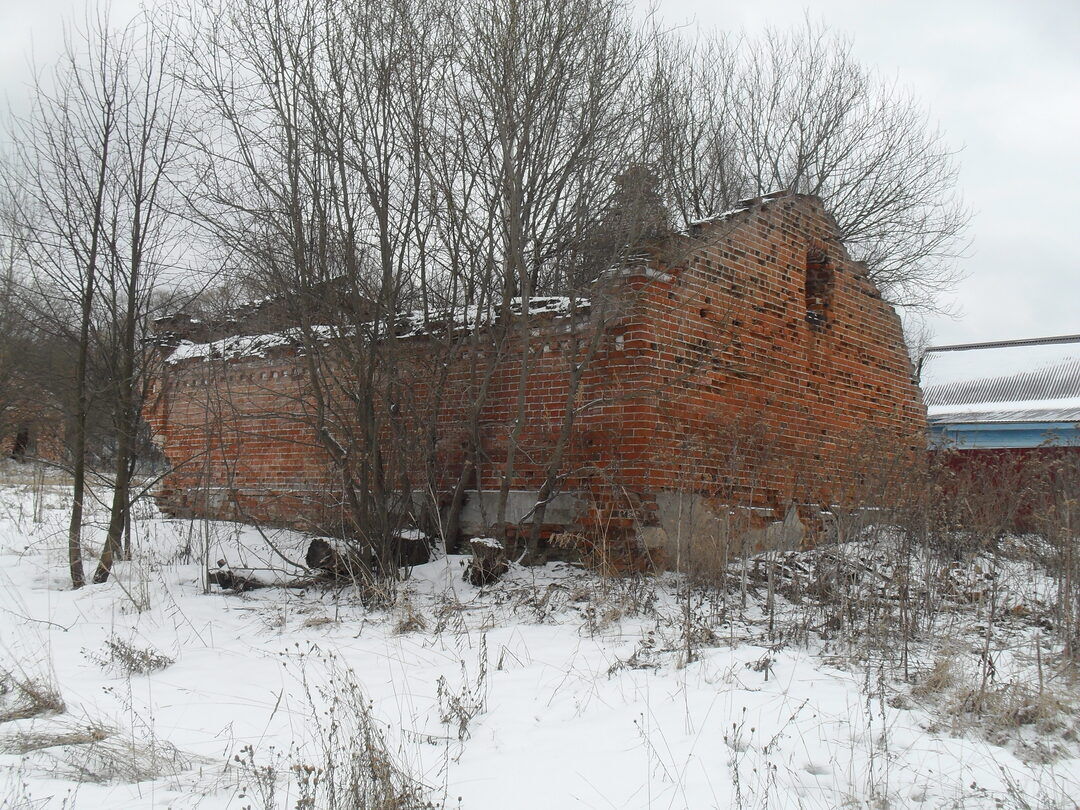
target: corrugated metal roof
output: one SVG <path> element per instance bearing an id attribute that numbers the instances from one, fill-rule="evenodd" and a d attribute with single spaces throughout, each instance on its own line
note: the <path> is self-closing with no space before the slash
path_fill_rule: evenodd
<path id="1" fill-rule="evenodd" d="M 1080 334 L 1056 337 L 928 348 L 920 365 L 923 391 L 930 421 L 935 424 L 991 422 L 1080 422 Z"/>
<path id="2" fill-rule="evenodd" d="M 1056 400 L 1080 396 L 1080 358 L 1028 372 L 1000 376 L 979 378 L 928 386 L 924 389 L 926 405 L 951 405 L 1042 400 Z"/>

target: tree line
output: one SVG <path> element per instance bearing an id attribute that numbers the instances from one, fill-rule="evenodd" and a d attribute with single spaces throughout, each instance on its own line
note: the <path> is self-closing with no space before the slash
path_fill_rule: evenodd
<path id="1" fill-rule="evenodd" d="M 410 423 L 400 402 L 408 395 L 412 361 L 385 341 L 408 311 L 434 336 L 427 413 L 439 413 L 441 359 L 466 353 L 472 369 L 462 465 L 448 499 L 436 511 L 437 531 L 454 537 L 465 493 L 482 469 L 497 466 L 500 485 L 492 524 L 504 527 L 525 424 L 525 398 L 537 359 L 529 347 L 529 302 L 538 295 L 564 295 L 574 327 L 559 347 L 571 383 L 562 419 L 545 454 L 526 549 L 534 549 L 544 510 L 559 489 L 581 385 L 606 321 L 619 313 L 594 287 L 604 270 L 627 260 L 658 235 L 724 211 L 743 199 L 782 189 L 820 195 L 833 213 L 849 249 L 894 304 L 927 308 L 954 279 L 949 261 L 960 248 L 967 214 L 957 195 L 955 156 L 915 100 L 856 61 L 849 42 L 816 25 L 742 38 L 672 28 L 621 0 L 195 0 L 179 12 L 147 13 L 119 24 L 102 12 L 71 32 L 59 61 L 34 84 L 30 111 L 9 121 L 3 176 L 4 315 L 0 317 L 0 389 L 11 367 L 42 376 L 43 365 L 12 349 L 16 340 L 61 348 L 66 362 L 46 377 L 63 406 L 75 498 L 68 535 L 72 585 L 83 585 L 83 508 L 87 482 L 108 455 L 112 498 L 105 544 L 93 579 L 107 579 L 138 489 L 132 485 L 143 446 L 140 413 L 158 357 L 150 334 L 154 317 L 184 308 L 195 312 L 260 296 L 287 302 L 288 318 L 302 336 L 308 381 L 296 404 L 344 482 L 345 534 L 373 546 L 381 571 L 396 569 L 395 532 L 416 491 L 433 491 L 438 471 L 410 481 L 408 458 L 433 457 L 440 426 Z M 516 411 L 510 415 L 505 454 L 488 458 L 479 421 L 497 367 L 516 357 Z M 338 289 L 330 319 L 323 290 Z"/>

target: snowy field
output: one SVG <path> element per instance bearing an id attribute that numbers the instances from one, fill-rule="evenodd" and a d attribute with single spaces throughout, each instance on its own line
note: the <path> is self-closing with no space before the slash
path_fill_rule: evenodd
<path id="1" fill-rule="evenodd" d="M 248 526 L 163 519 L 144 503 L 133 526 L 135 554 L 107 585 L 68 589 L 65 553 L 68 495 L 58 484 L 14 480 L 8 466 L 0 492 L 0 706 L 0 808 L 405 808 L 624 808 L 1075 807 L 1080 788 L 1074 682 L 1038 617 L 1048 584 L 1020 564 L 1002 570 L 995 598 L 1004 621 L 988 634 L 977 599 L 940 614 L 934 634 L 911 647 L 906 680 L 893 650 L 877 650 L 835 633 L 800 599 L 768 598 L 756 578 L 737 593 L 691 588 L 674 576 L 610 581 L 565 564 L 513 569 L 505 581 L 482 591 L 462 581 L 462 558 L 450 557 L 416 568 L 395 594 L 357 594 L 353 589 L 273 588 L 242 593 L 204 592 L 202 559 L 256 567 L 278 564 L 268 544 L 297 561 L 310 539 L 290 531 L 263 534 Z M 1015 713 L 955 704 L 981 677 L 980 694 L 1018 701 Z M 101 527 L 88 529 L 88 561 L 104 536 Z"/>

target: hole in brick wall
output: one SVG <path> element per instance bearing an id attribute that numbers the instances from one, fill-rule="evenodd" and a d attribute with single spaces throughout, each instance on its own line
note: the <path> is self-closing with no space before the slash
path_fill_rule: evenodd
<path id="1" fill-rule="evenodd" d="M 707 305 L 711 304 L 711 297 L 707 296 L 704 299 L 704 303 Z"/>
<path id="2" fill-rule="evenodd" d="M 817 247 L 812 247 L 807 251 L 805 273 L 805 290 L 806 320 L 812 324 L 822 324 L 826 322 L 834 285 L 834 273 L 831 261 L 825 251 Z"/>
<path id="3" fill-rule="evenodd" d="M 709 309 L 704 307 L 699 310 L 699 315 L 703 320 L 709 316 Z"/>

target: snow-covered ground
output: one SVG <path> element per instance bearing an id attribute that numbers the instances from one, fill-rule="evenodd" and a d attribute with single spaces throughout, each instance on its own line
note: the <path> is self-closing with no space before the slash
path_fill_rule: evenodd
<path id="1" fill-rule="evenodd" d="M 419 807 L 414 796 L 447 808 L 595 808 L 1078 807 L 1080 768 L 1071 683 L 1042 627 L 1034 619 L 1046 584 L 1033 575 L 998 594 L 1008 621 L 987 637 L 977 605 L 941 614 L 938 633 L 913 647 L 907 682 L 892 650 L 869 652 L 828 633 L 802 600 L 777 596 L 771 622 L 763 586 L 752 578 L 746 595 L 693 589 L 674 576 L 608 581 L 566 563 L 512 571 L 504 581 L 482 591 L 462 581 L 463 558 L 450 557 L 417 568 L 388 600 L 344 590 L 271 588 L 239 594 L 204 593 L 203 560 L 227 559 L 232 566 L 275 564 L 268 542 L 292 560 L 302 559 L 308 538 L 288 531 L 264 535 L 249 526 L 166 520 L 144 504 L 134 525 L 135 554 L 108 584 L 69 590 L 65 554 L 68 495 L 59 485 L 9 482 L 0 486 L 0 665 L 6 674 L 0 705 L 29 716 L 0 723 L 0 807 L 134 808 Z M 994 729 L 947 707 L 984 653 L 991 653 L 993 694 L 1004 684 L 1044 698 L 1051 708 Z M 29 685 L 44 706 L 54 684 L 64 708 L 33 714 L 34 702 L 12 684 Z M 366 786 L 367 800 L 330 795 L 330 783 Z M 88 530 L 88 560 L 104 532 Z"/>

